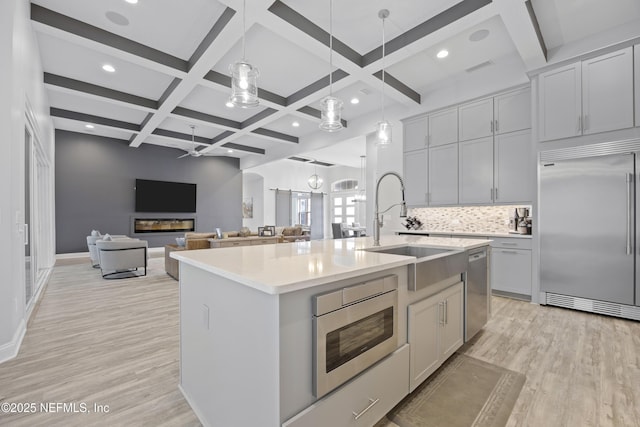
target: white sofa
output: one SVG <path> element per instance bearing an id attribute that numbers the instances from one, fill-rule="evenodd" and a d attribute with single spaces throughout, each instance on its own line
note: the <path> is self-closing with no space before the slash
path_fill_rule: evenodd
<path id="1" fill-rule="evenodd" d="M 146 276 L 147 272 L 148 250 L 148 245 L 147 241 L 129 238 L 118 238 L 110 240 L 97 240 L 95 244 L 98 255 L 99 265 L 103 278 L 114 279 L 141 276 Z M 143 274 L 138 273 L 138 268 L 144 268 Z"/>

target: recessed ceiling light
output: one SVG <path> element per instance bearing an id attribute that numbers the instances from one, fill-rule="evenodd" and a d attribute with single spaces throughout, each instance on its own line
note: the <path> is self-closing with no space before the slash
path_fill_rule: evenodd
<path id="1" fill-rule="evenodd" d="M 292 126 L 295 127 L 299 127 L 300 125 L 300 123 L 296 121 L 294 121 L 293 123 L 292 121 Z"/>
<path id="2" fill-rule="evenodd" d="M 103 70 L 107 72 L 112 73 L 116 71 L 114 67 L 112 65 L 108 64 L 104 64 L 102 67 Z"/>
<path id="3" fill-rule="evenodd" d="M 359 104 L 360 100 L 357 98 L 355 97 L 350 100 L 350 103 L 356 105 L 354 104 Z"/>
<path id="4" fill-rule="evenodd" d="M 91 124 L 87 124 L 86 123 L 85 128 L 90 129 L 94 129 L 95 127 L 95 126 Z"/>
<path id="5" fill-rule="evenodd" d="M 232 149 L 228 149 L 227 152 L 228 153 L 233 153 L 233 150 Z"/>
<path id="6" fill-rule="evenodd" d="M 482 40 L 486 38 L 489 34 L 489 30 L 483 29 L 476 31 L 469 36 L 469 40 L 473 42 L 481 41 Z"/>
<path id="7" fill-rule="evenodd" d="M 225 105 L 228 108 L 233 108 L 234 106 L 234 105 L 231 101 L 227 101 Z"/>
<path id="8" fill-rule="evenodd" d="M 107 11 L 105 14 L 106 18 L 111 22 L 117 25 L 122 26 L 128 26 L 129 24 L 129 20 L 123 15 L 119 13 L 112 11 Z"/>
<path id="9" fill-rule="evenodd" d="M 133 4 L 137 4 L 138 2 L 138 0 L 124 0 L 128 3 Z"/>
<path id="10" fill-rule="evenodd" d="M 440 51 L 436 54 L 437 58 L 442 59 L 448 56 L 449 54 L 450 53 L 446 50 L 444 49 Z"/>

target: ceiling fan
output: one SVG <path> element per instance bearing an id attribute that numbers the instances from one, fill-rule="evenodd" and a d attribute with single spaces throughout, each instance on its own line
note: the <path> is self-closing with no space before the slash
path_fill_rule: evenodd
<path id="1" fill-rule="evenodd" d="M 190 125 L 190 127 L 192 131 L 192 144 L 193 146 L 191 150 L 177 158 L 178 159 L 189 156 L 194 157 L 199 157 L 203 155 L 201 152 L 196 149 L 195 136 L 195 125 Z"/>

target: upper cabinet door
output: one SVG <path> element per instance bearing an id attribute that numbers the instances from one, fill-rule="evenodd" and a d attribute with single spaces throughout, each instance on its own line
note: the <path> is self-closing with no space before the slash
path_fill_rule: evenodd
<path id="1" fill-rule="evenodd" d="M 429 148 L 429 206 L 448 205 L 453 205 L 458 203 L 458 143 Z"/>
<path id="2" fill-rule="evenodd" d="M 531 134 L 530 129 L 506 134 L 496 135 L 494 142 L 494 202 L 499 203 L 507 203 L 522 202 L 532 203 L 535 185 L 534 178 L 535 156 L 532 155 Z"/>
<path id="3" fill-rule="evenodd" d="M 408 206 L 426 206 L 428 201 L 427 198 L 427 149 L 404 153 L 404 169 L 405 199 Z"/>
<path id="4" fill-rule="evenodd" d="M 462 141 L 476 139 L 492 135 L 494 131 L 493 112 L 493 99 L 490 98 L 462 105 L 459 108 L 459 140 Z"/>
<path id="5" fill-rule="evenodd" d="M 531 128 L 531 92 L 530 88 L 526 88 L 494 97 L 494 134 L 502 134 Z"/>
<path id="6" fill-rule="evenodd" d="M 484 138 L 460 143 L 459 164 L 459 174 L 460 178 L 459 193 L 459 200 L 461 204 L 487 204 L 493 202 L 494 189 L 493 182 L 494 168 L 493 161 L 494 157 L 493 148 L 493 136 Z"/>
<path id="7" fill-rule="evenodd" d="M 581 63 L 574 63 L 539 75 L 539 140 L 544 141 L 581 135 L 582 120 L 581 101 Z"/>
<path id="8" fill-rule="evenodd" d="M 584 61 L 582 63 L 583 133 L 588 134 L 633 127 L 634 116 L 633 85 L 633 58 L 632 47 L 624 49 Z"/>
<path id="9" fill-rule="evenodd" d="M 634 46 L 634 53 L 635 63 L 634 67 L 635 73 L 635 125 L 640 127 L 640 44 Z"/>
<path id="10" fill-rule="evenodd" d="M 427 117 L 423 117 L 403 123 L 404 136 L 403 147 L 405 152 L 426 148 L 427 144 Z"/>
<path id="11" fill-rule="evenodd" d="M 458 142 L 458 108 L 453 108 L 428 115 L 429 146 L 435 146 Z"/>

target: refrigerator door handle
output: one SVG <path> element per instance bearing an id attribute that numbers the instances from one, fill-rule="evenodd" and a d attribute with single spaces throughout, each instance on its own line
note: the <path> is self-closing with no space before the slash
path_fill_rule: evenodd
<path id="1" fill-rule="evenodd" d="M 632 209 L 633 211 L 632 195 L 632 191 L 633 173 L 626 173 L 627 195 L 627 220 L 626 224 L 627 228 L 626 239 L 626 254 L 631 255 L 633 251 L 632 244 L 632 224 L 633 216 Z"/>

